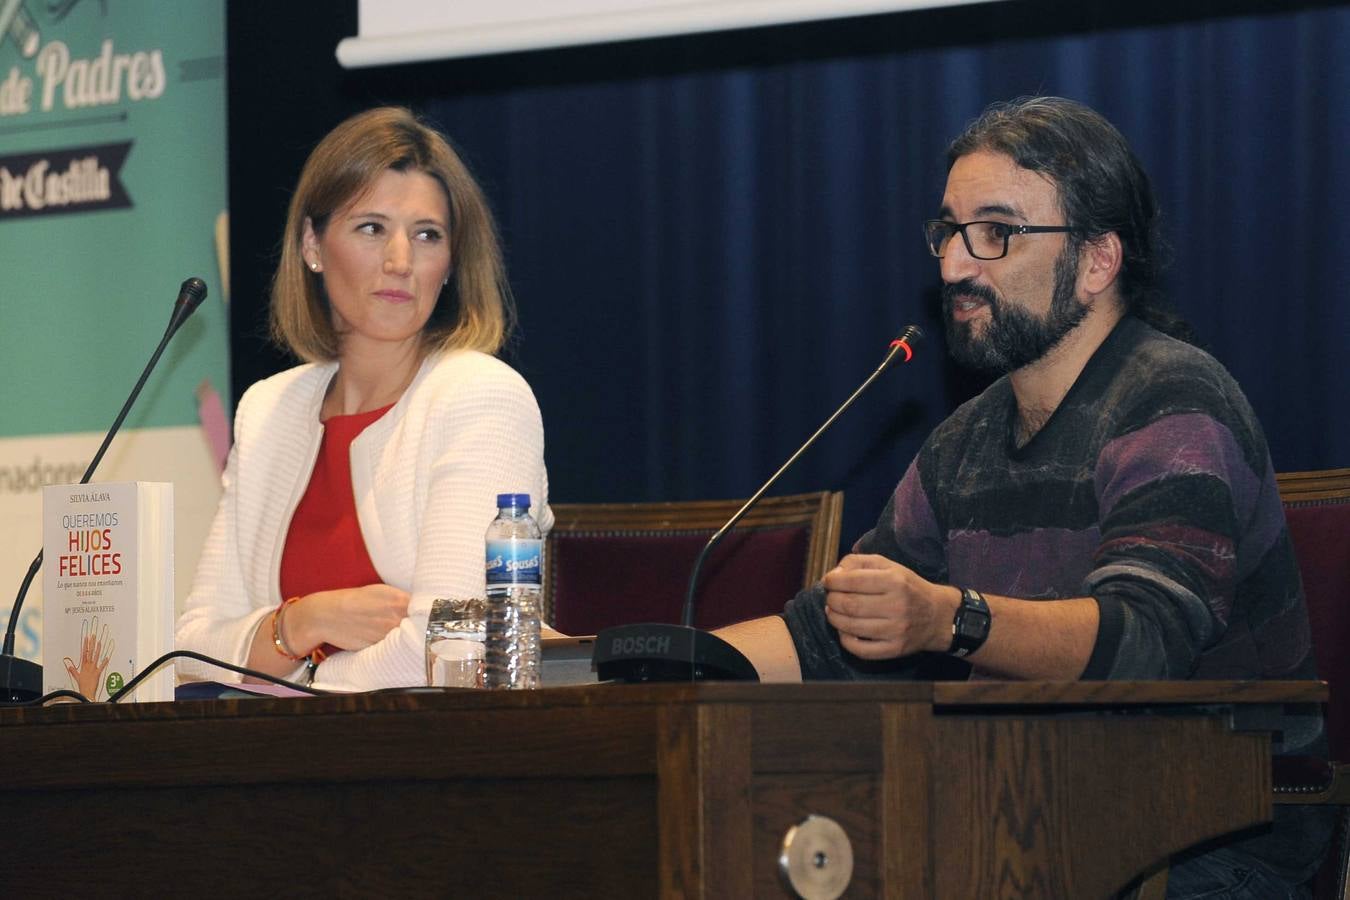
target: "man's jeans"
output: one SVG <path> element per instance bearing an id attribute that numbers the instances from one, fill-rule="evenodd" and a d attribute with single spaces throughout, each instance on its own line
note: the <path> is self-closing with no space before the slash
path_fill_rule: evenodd
<path id="1" fill-rule="evenodd" d="M 1254 862 L 1250 857 L 1226 848 L 1221 848 L 1193 857 L 1171 868 L 1168 877 L 1166 900 L 1305 900 L 1311 896 L 1309 889 L 1302 886 L 1292 886 L 1274 873 Z"/>

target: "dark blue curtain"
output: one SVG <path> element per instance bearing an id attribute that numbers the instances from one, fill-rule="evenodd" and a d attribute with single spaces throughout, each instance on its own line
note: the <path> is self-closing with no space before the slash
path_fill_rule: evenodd
<path id="1" fill-rule="evenodd" d="M 1096 107 L 1123 130 L 1155 180 L 1170 250 L 1169 291 L 1204 343 L 1237 376 L 1265 425 L 1279 471 L 1350 465 L 1350 428 L 1343 413 L 1350 386 L 1342 351 L 1350 328 L 1350 5 L 1343 3 L 1072 4 L 1016 1 L 846 21 L 351 74 L 366 96 L 412 103 L 445 126 L 484 183 L 500 220 L 523 327 L 511 359 L 535 387 L 545 418 L 548 463 L 556 502 L 746 496 L 871 371 L 899 327 L 914 321 L 931 335 L 914 362 L 886 376 L 784 481 L 778 491 L 846 489 L 846 540 L 868 527 L 927 432 L 983 383 L 947 363 L 936 306 L 937 267 L 921 246 L 919 221 L 934 212 L 943 190 L 945 144 L 990 101 L 1030 93 L 1064 94 Z"/>
<path id="2" fill-rule="evenodd" d="M 544 412 L 555 500 L 673 499 L 748 494 L 875 365 L 893 331 L 915 321 L 932 336 L 914 362 L 888 375 L 783 483 L 781 491 L 844 488 L 849 540 L 869 524 L 926 433 L 981 383 L 946 364 L 936 304 L 937 267 L 921 247 L 918 222 L 933 212 L 942 193 L 944 144 L 988 102 L 1029 92 L 1078 98 L 1100 110 L 1124 131 L 1156 182 L 1170 248 L 1169 291 L 1206 344 L 1239 378 L 1266 428 L 1280 470 L 1350 465 L 1350 430 L 1341 414 L 1350 385 L 1340 354 L 1350 329 L 1350 10 L 1343 6 L 1139 25 L 1086 22 L 1072 32 L 988 37 L 1020 14 L 1011 3 L 945 14 L 869 19 L 864 26 L 893 34 L 903 49 L 887 52 L 875 35 L 862 38 L 868 52 L 516 87 L 439 99 L 426 106 L 472 158 L 498 208 L 524 327 L 514 360 L 534 386 Z M 983 19 L 982 38 L 969 45 L 944 40 L 942 27 Z M 903 36 L 910 27 L 928 28 L 932 41 Z"/>

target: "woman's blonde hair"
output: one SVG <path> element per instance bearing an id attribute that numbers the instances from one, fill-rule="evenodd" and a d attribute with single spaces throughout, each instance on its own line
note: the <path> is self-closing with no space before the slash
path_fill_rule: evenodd
<path id="1" fill-rule="evenodd" d="M 404 108 L 384 107 L 363 112 L 341 123 L 317 145 L 304 166 L 289 207 L 278 268 L 272 282 L 270 321 L 273 339 L 307 362 L 328 361 L 338 357 L 339 342 L 320 275 L 309 270 L 301 254 L 305 222 L 308 218 L 316 234 L 321 237 L 332 215 L 363 194 L 384 171 L 422 172 L 436 179 L 447 193 L 452 275 L 422 333 L 425 352 L 462 347 L 495 354 L 509 336 L 514 324 L 514 312 L 494 222 L 480 188 L 445 138 Z"/>

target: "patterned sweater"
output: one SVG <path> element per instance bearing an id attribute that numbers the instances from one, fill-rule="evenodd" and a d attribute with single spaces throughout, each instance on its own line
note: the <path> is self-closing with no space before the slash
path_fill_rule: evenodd
<path id="1" fill-rule="evenodd" d="M 1287 679 L 1315 677 L 1308 622 L 1301 584 L 1263 432 L 1241 391 L 1222 365 L 1202 351 L 1164 336 L 1133 317 L 1126 317 L 1098 349 L 1049 421 L 1020 449 L 1013 444 L 1016 401 L 1006 376 L 960 408 L 931 434 L 889 500 L 876 526 L 856 543 L 855 552 L 885 555 L 928 579 L 1027 600 L 1092 596 L 1100 608 L 1100 627 L 1083 679 Z M 937 653 L 877 662 L 862 661 L 843 650 L 823 614 L 824 591 L 818 586 L 793 597 L 784 612 L 806 679 L 952 678 L 952 660 Z M 1323 845 L 1325 817 L 1281 807 L 1276 833 L 1247 848 L 1291 877 L 1300 877 Z M 1322 746 L 1320 716 L 1296 718 L 1284 735 L 1283 751 Z"/>

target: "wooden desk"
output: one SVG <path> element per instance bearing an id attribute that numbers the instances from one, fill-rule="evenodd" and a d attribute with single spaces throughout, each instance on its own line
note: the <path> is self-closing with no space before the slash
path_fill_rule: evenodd
<path id="1" fill-rule="evenodd" d="M 1233 709 L 1326 699 L 1319 683 L 991 683 L 593 686 L 512 693 L 464 692 L 0 709 L 0 803 L 6 822 L 0 892 L 8 896 L 125 895 L 591 897 L 786 897 L 775 868 L 783 834 L 810 812 L 830 816 L 846 829 L 855 857 L 850 897 L 1106 897 L 1174 851 L 1227 831 L 1270 820 L 1269 736 L 1232 727 Z"/>

